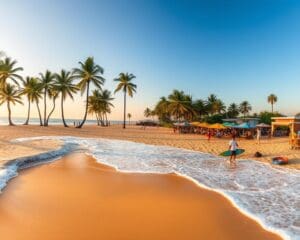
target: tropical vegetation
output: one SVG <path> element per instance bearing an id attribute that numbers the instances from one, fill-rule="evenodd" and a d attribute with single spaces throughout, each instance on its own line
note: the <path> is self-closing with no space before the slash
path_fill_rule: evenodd
<path id="1" fill-rule="evenodd" d="M 20 74 L 24 69 L 18 66 L 17 61 L 5 56 L 4 52 L 0 51 L 0 105 L 7 104 L 8 116 L 9 125 L 14 125 L 12 121 L 12 112 L 11 105 L 27 103 L 26 119 L 23 125 L 28 125 L 30 121 L 30 116 L 32 108 L 32 104 L 36 104 L 40 126 L 48 126 L 51 117 L 56 107 L 56 102 L 59 97 L 60 101 L 60 107 L 62 122 L 65 127 L 69 126 L 65 118 L 64 103 L 69 97 L 72 101 L 79 90 L 82 94 L 86 93 L 85 110 L 83 119 L 77 127 L 81 128 L 84 124 L 87 118 L 87 114 L 95 115 L 98 125 L 105 126 L 109 126 L 108 116 L 111 112 L 113 98 L 110 91 L 102 88 L 105 81 L 103 75 L 104 69 L 97 64 L 92 57 L 88 57 L 85 61 L 79 63 L 79 67 L 72 70 L 73 71 L 62 70 L 58 73 L 51 72 L 50 70 L 46 70 L 44 73 L 40 73 L 38 77 L 30 76 L 23 78 Z M 122 85 L 130 97 L 137 87 L 130 83 L 126 86 Z M 43 118 L 40 106 L 41 101 L 43 104 Z M 90 87 L 94 87 L 91 97 L 90 95 Z M 124 76 L 132 78 L 132 74 Z M 49 99 L 53 104 L 49 104 Z"/>

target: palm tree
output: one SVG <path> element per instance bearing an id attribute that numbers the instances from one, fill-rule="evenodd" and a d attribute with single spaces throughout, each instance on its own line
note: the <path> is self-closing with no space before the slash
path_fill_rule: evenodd
<path id="1" fill-rule="evenodd" d="M 8 117 L 9 125 L 14 125 L 11 118 L 11 109 L 10 104 L 12 103 L 14 106 L 16 103 L 23 104 L 21 99 L 20 92 L 15 86 L 8 83 L 0 90 L 0 105 L 4 104 L 5 102 L 7 103 L 8 113 Z"/>
<path id="2" fill-rule="evenodd" d="M 22 80 L 23 87 L 21 91 L 21 95 L 25 95 L 27 97 L 28 103 L 28 107 L 27 118 L 24 124 L 24 125 L 28 125 L 29 123 L 30 116 L 31 102 L 34 102 L 35 90 L 37 82 L 37 79 L 33 77 L 26 77 L 26 79 L 24 80 Z"/>
<path id="3" fill-rule="evenodd" d="M 200 119 L 202 118 L 202 116 L 207 114 L 208 112 L 207 106 L 205 102 L 206 101 L 201 100 L 203 99 L 200 99 L 196 100 L 194 103 L 193 101 L 193 106 L 192 106 L 195 112 L 196 112 Z"/>
<path id="4" fill-rule="evenodd" d="M 171 121 L 170 120 L 169 105 L 169 101 L 165 98 L 167 97 L 161 97 L 159 101 L 156 105 L 154 109 L 155 112 L 159 119 L 159 120 L 167 122 Z"/>
<path id="5" fill-rule="evenodd" d="M 207 99 L 206 104 L 210 114 L 215 114 L 217 112 L 216 109 L 216 104 L 218 100 L 217 96 L 213 94 L 210 94 Z"/>
<path id="6" fill-rule="evenodd" d="M 130 124 L 130 120 L 132 116 L 131 113 L 128 113 L 127 116 L 129 120 L 129 126 Z"/>
<path id="7" fill-rule="evenodd" d="M 89 90 L 90 84 L 91 83 L 92 83 L 99 89 L 101 89 L 101 87 L 104 83 L 105 79 L 101 76 L 103 74 L 104 70 L 103 68 L 96 64 L 95 63 L 93 57 L 89 57 L 85 60 L 84 64 L 83 62 L 79 62 L 80 66 L 80 68 L 75 68 L 73 72 L 74 72 L 74 78 L 78 79 L 81 81 L 77 84 L 80 89 L 82 95 L 86 90 L 86 105 L 85 114 L 83 120 L 77 128 L 81 128 L 84 124 L 86 120 L 88 111 Z"/>
<path id="8" fill-rule="evenodd" d="M 64 117 L 64 111 L 63 104 L 67 96 L 69 96 L 73 101 L 73 96 L 72 94 L 78 92 L 76 91 L 80 89 L 74 84 L 73 83 L 74 78 L 71 73 L 71 72 L 63 70 L 61 70 L 61 73 L 55 75 L 55 80 L 54 84 L 55 88 L 56 91 L 61 94 L 61 106 L 62 120 L 65 127 L 68 127 Z"/>
<path id="9" fill-rule="evenodd" d="M 268 103 L 272 104 L 271 105 L 272 112 L 273 114 L 273 106 L 277 101 L 278 99 L 276 95 L 274 94 L 270 94 L 267 99 Z"/>
<path id="10" fill-rule="evenodd" d="M 175 117 L 177 121 L 179 121 L 181 117 L 187 118 L 186 117 L 194 114 L 195 113 L 192 107 L 192 100 L 190 96 L 186 95 L 185 95 L 183 91 L 174 90 L 168 97 L 168 103 L 169 101 L 168 108 L 169 113 Z"/>
<path id="11" fill-rule="evenodd" d="M 53 104 L 52 108 L 47 117 L 46 123 L 47 127 L 51 116 L 55 109 L 56 105 L 56 99 L 58 98 L 59 94 L 59 93 L 55 86 L 53 86 L 49 89 L 48 94 L 48 95 L 51 100 L 52 98 Z"/>
<path id="12" fill-rule="evenodd" d="M 98 90 L 94 90 L 91 96 L 89 96 L 89 102 L 88 113 L 97 115 L 96 116 L 98 126 L 101 123 L 102 126 L 108 126 L 107 112 L 108 113 L 112 112 L 111 111 L 111 107 L 114 105 L 110 102 L 114 99 L 111 96 L 111 92 L 107 90 L 105 90 L 101 91 L 97 89 Z M 105 125 L 104 123 L 105 120 Z"/>
<path id="13" fill-rule="evenodd" d="M 133 84 L 132 81 L 132 80 L 136 78 L 133 74 L 124 73 L 120 73 L 118 78 L 114 79 L 114 81 L 119 82 L 116 89 L 115 88 L 115 93 L 121 90 L 123 91 L 124 95 L 124 113 L 123 126 L 124 130 L 126 126 L 126 100 L 127 92 L 130 97 L 133 97 L 133 93 L 137 92 L 136 91 L 137 85 Z"/>
<path id="14" fill-rule="evenodd" d="M 19 84 L 18 80 L 22 80 L 22 77 L 16 73 L 23 70 L 23 68 L 19 67 L 15 67 L 15 66 L 17 63 L 17 61 L 13 60 L 10 59 L 12 58 L 6 57 L 5 59 L 0 61 L 0 87 L 3 88 L 4 88 L 7 81 L 8 80 L 10 80 L 17 85 L 19 85 Z"/>
<path id="15" fill-rule="evenodd" d="M 244 101 L 240 104 L 239 109 L 239 110 L 244 116 L 245 119 L 246 115 L 247 114 L 252 110 L 252 108 L 249 102 L 248 101 Z"/>
<path id="16" fill-rule="evenodd" d="M 147 118 L 151 116 L 151 112 L 152 112 L 150 108 L 147 107 L 144 111 L 144 116 Z"/>
<path id="17" fill-rule="evenodd" d="M 47 94 L 51 88 L 53 84 L 54 78 L 55 80 L 55 75 L 48 70 L 45 73 L 45 74 L 40 73 L 41 82 L 41 86 L 44 92 L 44 126 L 47 126 L 47 117 L 46 119 L 47 111 L 46 112 L 47 105 Z"/>
<path id="18" fill-rule="evenodd" d="M 228 108 L 227 111 L 228 117 L 233 118 L 237 117 L 239 114 L 239 108 L 237 104 L 233 103 L 231 103 Z"/>

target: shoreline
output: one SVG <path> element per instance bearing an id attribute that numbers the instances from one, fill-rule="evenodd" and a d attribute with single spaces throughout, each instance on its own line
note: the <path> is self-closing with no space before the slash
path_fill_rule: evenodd
<path id="1" fill-rule="evenodd" d="M 54 125 L 46 127 L 34 126 L 29 125 L 27 126 L 15 126 L 11 127 L 7 126 L 0 126 L 0 131 L 4 135 L 0 137 L 0 141 L 4 140 L 8 141 L 16 138 L 42 136 L 70 136 L 96 138 L 102 138 L 122 140 L 127 140 L 140 143 L 144 143 L 153 145 L 177 147 L 183 149 L 188 149 L 200 152 L 212 154 L 218 156 L 223 150 L 228 148 L 228 139 L 217 139 L 213 138 L 209 143 L 204 136 L 193 134 L 174 134 L 172 129 L 164 128 L 149 127 L 145 130 L 143 130 L 138 126 L 129 125 L 124 131 L 120 125 L 113 125 L 109 127 L 101 127 L 88 125 L 81 129 L 77 129 L 72 127 L 66 128 Z M 288 168 L 300 170 L 300 151 L 290 149 L 287 138 L 273 138 L 271 139 L 262 139 L 259 145 L 253 140 L 237 139 L 241 146 L 247 151 L 236 159 L 250 159 L 254 161 L 270 163 L 272 158 L 278 156 L 285 156 L 289 158 L 289 164 L 276 167 L 281 168 Z M 262 152 L 264 156 L 261 158 L 256 158 L 253 156 L 256 151 Z"/>
<path id="2" fill-rule="evenodd" d="M 232 211 L 236 211 L 237 213 L 235 214 L 241 215 L 241 216 L 244 220 L 243 219 L 244 225 L 247 218 L 247 222 L 253 222 L 254 226 L 256 224 L 257 226 L 267 233 L 270 238 L 266 238 L 269 239 L 281 239 L 278 234 L 279 233 L 274 233 L 264 229 L 260 226 L 260 224 L 253 219 L 246 216 L 237 209 L 235 207 L 230 201 L 219 193 L 216 192 L 211 190 L 208 190 L 202 187 L 197 183 L 196 183 L 185 177 L 181 176 L 177 174 L 173 174 L 145 173 L 123 173 L 117 170 L 112 170 L 115 171 L 115 174 L 119 175 L 119 174 L 130 177 L 137 177 L 143 179 L 143 178 L 147 178 L 149 177 L 154 179 L 150 181 L 156 181 L 160 182 L 159 179 L 170 178 L 174 178 L 184 182 L 186 181 L 188 185 L 188 186 L 193 185 L 195 186 L 195 191 L 199 191 L 205 193 L 205 194 L 209 194 L 213 196 L 209 202 L 210 202 L 213 198 L 215 202 L 217 197 L 217 199 L 222 199 L 222 204 L 220 203 L 216 205 L 214 204 L 211 206 L 218 206 L 218 208 L 226 202 L 231 206 L 232 210 L 230 210 L 230 213 L 233 214 Z M 49 170 L 49 166 L 54 166 L 57 165 L 62 166 L 57 170 L 62 171 L 61 167 L 68 166 L 72 168 L 70 169 L 74 169 L 71 167 L 73 163 L 69 162 L 68 164 L 62 164 L 62 161 L 66 161 L 64 160 L 70 158 L 70 156 L 79 155 L 81 156 L 85 154 L 81 153 L 75 153 L 68 155 L 57 161 L 52 162 L 47 164 L 43 164 L 39 166 L 31 168 L 21 171 L 19 178 L 15 178 L 12 182 L 11 184 L 13 184 L 23 177 L 22 175 L 23 171 L 31 171 L 31 173 L 27 175 L 29 176 L 27 177 L 31 177 L 32 172 L 37 171 L 36 169 L 48 169 L 43 175 L 45 174 L 49 174 L 49 176 L 54 173 L 50 170 L 55 171 L 53 167 Z M 93 166 L 97 168 L 97 167 L 104 166 L 106 166 L 102 164 L 97 162 L 96 159 L 90 157 L 92 156 L 86 156 L 86 158 L 92 159 L 94 165 Z M 13 191 L 14 187 L 12 185 L 11 188 L 6 188 L 4 192 L 6 195 L 7 193 L 8 192 Z M 178 188 L 177 186 L 174 190 L 175 192 L 179 191 L 181 192 Z M 162 190 L 163 192 L 168 191 L 169 191 L 167 187 L 167 189 L 163 188 Z M 23 188 L 19 190 L 17 191 L 25 191 Z M 249 225 L 247 225 L 247 231 L 251 231 L 248 229 Z M 199 202 L 199 200 L 197 204 L 202 204 L 204 203 Z M 271 237 L 272 235 L 270 234 L 275 234 L 276 236 Z M 142 184 L 143 182 L 142 180 L 138 181 Z M 174 201 L 177 201 L 177 198 L 174 198 Z M 186 204 L 181 205 L 179 206 L 186 206 Z M 246 237 L 244 236 L 244 239 L 249 239 Z M 108 168 L 112 168 L 109 166 L 105 167 Z M 145 186 L 141 187 L 145 189 Z M 1 200 L 0 198 L 0 204 L 1 202 L 2 198 Z M 0 205 L 0 210 L 1 208 L 1 203 Z M 242 223 L 237 223 L 238 225 Z M 240 225 L 244 227 L 246 226 L 242 225 Z M 234 239 L 239 239 L 238 237 Z M 80 166 L 84 163 L 78 165 L 80 165 Z M 158 187 L 158 186 L 159 185 L 155 186 Z M 182 196 L 182 194 L 179 195 Z M 80 175 L 81 177 L 81 172 Z M 195 201 L 194 199 L 193 202 Z M 232 238 L 227 238 L 230 239 Z"/>
<path id="3" fill-rule="evenodd" d="M 234 207 L 238 209 L 241 213 L 250 218 L 254 220 L 259 224 L 265 229 L 280 235 L 282 237 L 286 239 L 290 239 L 283 233 L 277 231 L 263 223 L 259 218 L 252 214 L 247 212 L 243 207 L 239 206 L 231 196 L 227 194 L 222 191 L 212 188 L 208 187 L 204 184 L 198 182 L 194 179 L 191 177 L 187 175 L 182 175 L 181 173 L 177 172 L 176 171 L 176 175 L 183 176 L 189 180 L 190 180 L 197 184 L 201 188 L 209 189 L 210 190 L 216 192 L 220 194 L 231 202 Z M 263 165 L 267 165 L 274 169 L 278 170 L 279 171 L 283 170 L 285 171 L 287 170 L 292 172 L 296 171 L 296 173 L 298 173 L 299 169 L 292 169 L 277 167 L 270 166 L 270 164 L 268 163 L 257 161 L 261 163 L 266 163 Z M 87 138 L 95 139 L 100 137 L 106 139 L 112 139 L 114 138 L 109 137 L 99 136 L 98 137 L 94 134 L 92 137 L 88 136 Z M 184 149 L 185 151 L 189 151 L 197 153 L 198 153 L 202 153 L 200 152 L 196 150 L 183 148 L 179 148 L 176 146 L 174 147 L 180 150 Z M 52 133 L 47 135 L 45 138 L 49 137 L 53 137 L 54 133 L 56 135 L 57 132 L 52 132 L 53 130 L 52 128 L 48 128 Z M 129 140 L 124 137 L 121 139 L 115 139 L 117 141 L 129 141 L 129 143 L 132 143 L 132 140 Z M 83 129 L 83 131 L 78 131 L 80 132 L 78 133 L 83 132 L 84 136 L 86 133 L 90 133 L 89 131 L 90 129 L 87 130 Z M 35 135 L 38 139 L 40 136 L 38 130 L 35 134 L 29 134 L 31 135 Z M 127 172 L 128 171 L 121 170 L 114 166 L 112 167 L 115 167 L 117 171 L 123 172 Z M 73 133 L 74 129 L 73 129 L 66 129 Z M 102 130 L 103 128 L 96 127 L 97 130 Z M 167 146 L 164 145 L 158 145 L 163 148 Z M 35 129 L 35 127 L 30 127 L 30 129 Z M 202 154 L 206 154 L 210 155 L 210 153 L 204 153 Z M 141 142 L 148 145 L 150 143 L 147 143 Z M 44 129 L 42 128 L 38 128 L 42 130 Z M 68 135 L 63 136 L 66 137 L 70 135 Z M 157 143 L 153 145 L 157 146 Z M 0 181 L 1 179 L 1 173 L 0 175 Z M 146 173 L 144 172 L 140 171 L 142 172 L 140 173 Z M 248 161 L 252 161 L 250 160 L 245 160 Z M 58 128 L 59 130 L 62 128 Z M 136 171 L 133 172 L 136 173 Z M 91 128 L 94 129 L 96 128 Z M 27 135 L 26 133 L 25 136 Z M 186 141 L 188 140 L 183 140 Z M 173 147 L 175 146 L 170 146 Z"/>

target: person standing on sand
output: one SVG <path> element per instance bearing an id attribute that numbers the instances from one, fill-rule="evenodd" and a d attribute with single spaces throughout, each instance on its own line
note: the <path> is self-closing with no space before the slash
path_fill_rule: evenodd
<path id="1" fill-rule="evenodd" d="M 257 137 L 256 135 L 257 139 L 257 144 L 260 144 L 261 134 L 261 129 L 259 128 L 257 128 Z"/>
<path id="2" fill-rule="evenodd" d="M 211 137 L 211 132 L 212 131 L 208 130 L 207 137 L 208 137 L 208 141 L 210 141 Z"/>
<path id="3" fill-rule="evenodd" d="M 230 164 L 234 166 L 236 166 L 236 152 L 238 148 L 238 144 L 236 140 L 234 135 L 233 134 L 232 138 L 229 143 L 229 150 L 231 151 L 230 158 Z"/>

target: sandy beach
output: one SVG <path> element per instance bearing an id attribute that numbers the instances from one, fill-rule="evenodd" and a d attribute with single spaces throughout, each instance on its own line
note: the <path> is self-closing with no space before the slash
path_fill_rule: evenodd
<path id="1" fill-rule="evenodd" d="M 20 175 L 11 181 L 0 197 L 0 239 L 28 239 L 120 239 L 125 240 L 146 239 L 196 239 L 266 239 L 281 239 L 276 235 L 266 231 L 254 221 L 244 216 L 226 199 L 217 193 L 200 188 L 193 183 L 186 179 L 172 174 L 165 175 L 157 174 L 129 174 L 117 172 L 113 169 L 95 162 L 91 157 L 79 153 L 69 155 L 60 160 L 21 171 Z"/>
<path id="2" fill-rule="evenodd" d="M 189 149 L 202 152 L 209 153 L 216 155 L 228 149 L 228 139 L 212 139 L 209 143 L 205 136 L 193 134 L 183 134 L 173 133 L 172 129 L 164 128 L 149 127 L 144 130 L 138 126 L 129 126 L 124 130 L 118 125 L 114 125 L 109 127 L 87 126 L 82 129 L 77 129 L 72 127 L 66 128 L 59 126 L 40 127 L 38 126 L 16 126 L 12 127 L 4 126 L 0 126 L 0 133 L 1 149 L 0 154 L 1 160 L 6 159 L 10 159 L 27 154 L 42 152 L 42 151 L 56 148 L 60 146 L 60 142 L 49 141 L 44 144 L 39 142 L 31 144 L 23 145 L 10 143 L 11 140 L 22 137 L 49 136 L 72 136 L 96 138 L 99 137 L 103 138 L 127 140 L 137 142 L 156 145 L 163 145 Z M 288 142 L 288 138 L 273 138 L 271 139 L 262 139 L 259 145 L 253 140 L 238 139 L 241 148 L 245 148 L 246 152 L 238 157 L 242 159 L 252 159 L 258 161 L 266 162 L 270 163 L 272 158 L 278 156 L 285 156 L 289 158 L 289 164 L 282 167 L 300 169 L 300 150 L 291 150 Z M 258 151 L 263 154 L 263 158 L 255 158 L 254 153 Z"/>

